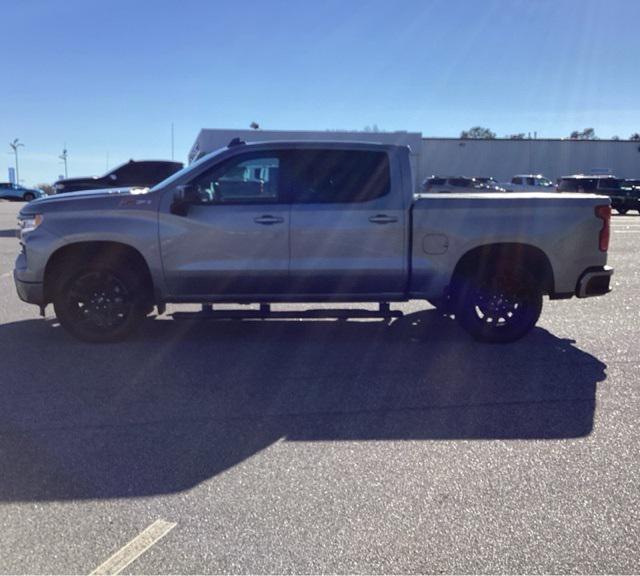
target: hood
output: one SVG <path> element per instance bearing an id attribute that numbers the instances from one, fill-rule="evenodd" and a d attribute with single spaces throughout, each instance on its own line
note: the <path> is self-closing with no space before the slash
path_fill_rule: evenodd
<path id="1" fill-rule="evenodd" d="M 103 199 L 140 196 L 143 197 L 149 192 L 149 188 L 109 188 L 83 191 L 70 193 L 64 193 L 47 196 L 34 200 L 28 204 L 22 209 L 27 213 L 35 213 L 44 208 L 64 205 L 75 202 L 78 203 L 83 203 L 95 201 Z"/>

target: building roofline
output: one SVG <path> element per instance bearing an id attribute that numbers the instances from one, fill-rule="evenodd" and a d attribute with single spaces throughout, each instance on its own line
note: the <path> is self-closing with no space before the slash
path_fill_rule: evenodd
<path id="1" fill-rule="evenodd" d="M 511 143 L 530 142 L 554 142 L 587 143 L 609 142 L 624 143 L 631 143 L 640 145 L 640 140 L 620 139 L 598 139 L 590 140 L 563 138 L 533 138 L 515 139 L 498 137 L 489 139 L 490 138 L 470 138 L 450 137 L 428 136 L 423 135 L 421 140 L 438 141 L 453 141 L 464 142 L 471 141 L 475 142 L 479 141 L 484 142 L 507 142 Z"/>

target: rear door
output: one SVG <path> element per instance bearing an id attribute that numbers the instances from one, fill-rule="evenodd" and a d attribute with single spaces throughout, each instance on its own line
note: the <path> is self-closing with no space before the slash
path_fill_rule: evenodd
<path id="1" fill-rule="evenodd" d="M 289 253 L 289 206 L 283 199 L 280 181 L 280 158 L 277 152 L 265 151 L 239 154 L 213 167 L 190 182 L 198 193 L 199 202 L 189 206 L 186 216 L 175 215 L 168 212 L 161 215 L 160 236 L 163 263 L 167 285 L 173 296 L 208 296 L 277 294 L 287 290 L 288 283 Z"/>
<path id="2" fill-rule="evenodd" d="M 288 151 L 283 158 L 291 202 L 291 248 L 289 292 L 297 294 L 315 294 L 331 296 L 354 294 L 402 294 L 406 288 L 407 278 L 405 235 L 406 217 L 401 176 L 396 170 L 397 163 L 391 161 L 385 150 L 347 149 L 299 149 Z"/>

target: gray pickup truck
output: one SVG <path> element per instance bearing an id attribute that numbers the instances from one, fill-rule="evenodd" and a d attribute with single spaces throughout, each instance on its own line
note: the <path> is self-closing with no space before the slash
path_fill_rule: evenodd
<path id="1" fill-rule="evenodd" d="M 117 341 L 127 337 L 156 306 L 162 314 L 167 303 L 259 303 L 265 307 L 274 302 L 379 302 L 383 312 L 390 303 L 422 298 L 456 319 L 475 339 L 505 343 L 522 337 L 534 326 L 541 312 L 543 294 L 555 299 L 607 294 L 612 270 L 606 266 L 611 211 L 608 198 L 587 194 L 499 193 L 415 194 L 408 148 L 390 145 L 336 142 L 273 142 L 246 144 L 235 140 L 226 148 L 206 156 L 150 189 L 122 193 L 90 192 L 32 201 L 18 215 L 22 250 L 15 263 L 14 277 L 19 297 L 42 308 L 52 302 L 59 321 L 74 337 L 93 342 Z"/>

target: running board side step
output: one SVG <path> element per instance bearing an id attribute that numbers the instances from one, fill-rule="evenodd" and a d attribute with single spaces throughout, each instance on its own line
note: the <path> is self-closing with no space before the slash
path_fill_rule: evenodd
<path id="1" fill-rule="evenodd" d="M 378 310 L 354 309 L 313 309 L 297 311 L 272 311 L 269 305 L 262 304 L 259 309 L 223 309 L 215 310 L 211 304 L 204 304 L 200 312 L 175 312 L 170 316 L 176 320 L 224 319 L 282 319 L 315 318 L 336 318 L 340 319 L 357 318 L 398 318 L 403 316 L 403 312 L 399 310 L 390 310 L 387 303 L 383 303 Z"/>

